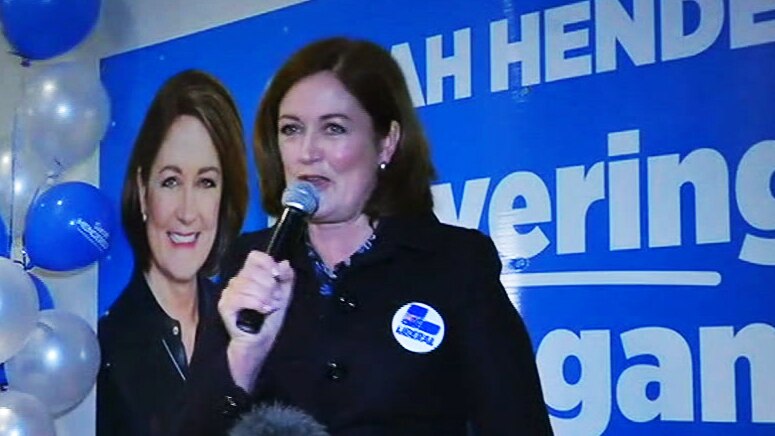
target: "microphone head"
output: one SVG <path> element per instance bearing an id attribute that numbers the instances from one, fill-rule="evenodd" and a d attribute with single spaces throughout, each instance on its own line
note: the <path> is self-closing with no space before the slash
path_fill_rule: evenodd
<path id="1" fill-rule="evenodd" d="M 309 415 L 296 408 L 275 403 L 276 404 L 259 406 L 244 414 L 234 427 L 230 431 L 228 436 L 329 436 L 324 426 Z"/>
<path id="2" fill-rule="evenodd" d="M 283 207 L 291 207 L 297 209 L 307 215 L 313 215 L 318 207 L 320 195 L 317 189 L 312 183 L 305 181 L 293 181 L 284 191 L 281 200 Z"/>

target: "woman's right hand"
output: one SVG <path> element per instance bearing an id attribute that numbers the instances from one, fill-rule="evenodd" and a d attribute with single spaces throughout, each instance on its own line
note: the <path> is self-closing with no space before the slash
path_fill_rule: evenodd
<path id="1" fill-rule="evenodd" d="M 280 330 L 291 298 L 295 275 L 288 261 L 278 262 L 264 252 L 252 251 L 247 257 L 243 268 L 229 281 L 220 298 L 218 309 L 231 339 L 227 351 L 230 369 L 235 383 L 248 392 L 252 389 L 265 358 L 271 349 Z M 264 321 L 259 331 L 254 334 L 243 332 L 236 326 L 237 314 L 243 309 L 253 309 L 265 316 Z"/>

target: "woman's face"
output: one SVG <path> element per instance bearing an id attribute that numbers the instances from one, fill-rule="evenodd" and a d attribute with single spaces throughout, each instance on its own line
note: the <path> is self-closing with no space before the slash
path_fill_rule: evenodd
<path id="1" fill-rule="evenodd" d="M 356 99 L 331 72 L 320 72 L 302 79 L 289 90 L 280 103 L 278 117 L 278 140 L 286 182 L 290 183 L 295 180 L 305 180 L 314 184 L 322 195 L 318 210 L 311 220 L 316 223 L 331 223 L 352 221 L 360 216 L 376 184 L 378 167 L 381 162 L 389 163 L 395 148 L 394 134 L 382 139 L 376 138 L 371 118 Z"/>
<path id="2" fill-rule="evenodd" d="M 146 231 L 151 253 L 150 273 L 159 273 L 175 282 L 185 282 L 195 279 L 197 273 L 206 260 L 214 242 L 218 226 L 218 215 L 222 192 L 222 170 L 217 153 L 207 130 L 199 120 L 191 116 L 181 115 L 170 127 L 150 170 L 148 183 L 145 187 L 138 173 L 142 210 L 147 214 Z"/>

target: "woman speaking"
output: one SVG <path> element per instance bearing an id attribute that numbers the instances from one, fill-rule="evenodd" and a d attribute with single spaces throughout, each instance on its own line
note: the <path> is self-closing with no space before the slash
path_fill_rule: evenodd
<path id="1" fill-rule="evenodd" d="M 312 184 L 321 198 L 301 237 L 288 248 L 288 260 L 279 262 L 265 253 L 273 228 L 241 236 L 222 264 L 227 284 L 219 302 L 219 328 L 208 329 L 203 358 L 192 363 L 193 382 L 180 434 L 223 434 L 239 414 L 260 402 L 277 402 L 300 408 L 325 425 L 333 435 L 465 435 L 470 428 L 483 435 L 551 434 L 529 336 L 500 282 L 501 263 L 492 241 L 477 231 L 443 225 L 433 216 L 430 183 L 435 175 L 428 147 L 400 69 L 387 51 L 372 42 L 334 38 L 309 44 L 291 57 L 274 78 L 263 99 L 255 125 L 255 149 L 265 211 L 278 216 L 282 211 L 281 198 L 285 187 L 300 180 Z M 238 314 L 248 308 L 266 316 L 260 330 L 253 335 L 237 327 Z"/>

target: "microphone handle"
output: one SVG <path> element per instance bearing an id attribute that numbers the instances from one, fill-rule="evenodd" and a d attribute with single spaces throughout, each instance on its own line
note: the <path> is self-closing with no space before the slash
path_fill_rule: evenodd
<path id="1" fill-rule="evenodd" d="M 290 206 L 285 208 L 267 246 L 266 253 L 273 257 L 277 262 L 288 259 L 288 249 L 297 238 L 301 236 L 301 232 L 306 214 L 302 211 L 296 208 Z M 264 320 L 264 315 L 252 309 L 243 309 L 238 312 L 236 323 L 237 327 L 244 332 L 252 334 L 256 334 L 260 329 Z"/>

